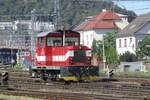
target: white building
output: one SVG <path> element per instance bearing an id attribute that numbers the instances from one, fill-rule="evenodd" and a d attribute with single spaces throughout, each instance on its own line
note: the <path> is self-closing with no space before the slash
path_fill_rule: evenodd
<path id="1" fill-rule="evenodd" d="M 149 36 L 150 36 L 150 12 L 149 14 L 145 14 L 138 17 L 126 27 L 118 33 L 118 35 L 116 41 L 116 48 L 119 55 L 125 53 L 127 51 L 128 51 L 135 54 L 136 49 L 138 45 L 138 42 L 142 40 L 144 37 Z"/>
<path id="2" fill-rule="evenodd" d="M 108 32 L 116 32 L 120 29 L 124 28 L 128 23 L 125 19 L 123 21 L 122 17 L 118 16 L 119 15 L 115 13 L 110 11 L 102 10 L 104 11 L 95 16 L 87 19 L 82 23 L 74 29 L 74 30 L 79 32 L 81 36 L 81 44 L 85 45 L 91 48 L 92 47 L 92 43 L 94 39 L 97 40 L 101 40 L 103 39 L 103 35 L 107 33 Z"/>
<path id="3" fill-rule="evenodd" d="M 2 30 L 7 30 L 12 31 L 10 30 L 21 31 L 28 31 L 32 29 L 32 22 L 29 20 L 15 20 L 17 21 L 9 22 L 0 22 L 0 30 L 4 31 Z M 54 29 L 54 25 L 52 23 L 48 22 L 40 22 L 38 21 L 34 23 L 34 30 L 37 31 L 44 31 L 53 30 Z"/>
<path id="4" fill-rule="evenodd" d="M 125 28 L 129 23 L 128 20 L 128 16 L 126 15 L 121 14 L 117 13 L 116 14 L 121 17 L 121 20 L 119 20 L 115 22 L 117 26 L 121 29 Z"/>
<path id="5" fill-rule="evenodd" d="M 13 23 L 11 22 L 0 22 L 0 30 L 12 30 L 13 28 Z"/>
<path id="6" fill-rule="evenodd" d="M 142 61 L 139 61 L 135 62 L 120 62 L 119 68 L 120 70 L 120 72 L 128 72 L 141 71 L 146 71 L 145 67 Z"/>

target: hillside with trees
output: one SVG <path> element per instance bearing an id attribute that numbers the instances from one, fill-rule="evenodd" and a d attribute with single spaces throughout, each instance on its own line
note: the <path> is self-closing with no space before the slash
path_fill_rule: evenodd
<path id="1" fill-rule="evenodd" d="M 95 15 L 99 13 L 103 9 L 107 9 L 112 10 L 119 13 L 128 15 L 130 18 L 131 19 L 135 18 L 136 14 L 134 12 L 130 11 L 128 11 L 119 7 L 118 6 L 113 4 L 114 3 L 110 1 L 98 0 L 60 0 L 60 10 L 61 22 L 63 26 L 64 24 L 66 28 L 72 28 L 77 25 L 86 18 L 86 17 Z M 52 17 L 47 18 L 51 20 L 53 19 L 52 15 L 54 15 L 54 0 L 0 0 L 0 21 L 8 21 L 20 18 L 21 19 L 30 19 L 31 11 L 34 9 L 36 9 L 39 15 L 48 15 Z M 44 20 L 45 17 L 42 17 L 41 20 Z"/>

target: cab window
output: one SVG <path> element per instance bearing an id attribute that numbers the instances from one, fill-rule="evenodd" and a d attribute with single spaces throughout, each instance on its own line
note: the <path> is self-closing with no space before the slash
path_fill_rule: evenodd
<path id="1" fill-rule="evenodd" d="M 62 38 L 60 37 L 48 37 L 47 40 L 47 46 L 62 46 Z"/>
<path id="2" fill-rule="evenodd" d="M 75 37 L 66 37 L 65 40 L 65 45 L 68 46 L 79 46 L 79 38 Z"/>

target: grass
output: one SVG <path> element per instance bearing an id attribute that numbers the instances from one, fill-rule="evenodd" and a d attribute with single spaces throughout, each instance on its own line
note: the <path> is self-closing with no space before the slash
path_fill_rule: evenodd
<path id="1" fill-rule="evenodd" d="M 22 70 L 23 69 L 23 65 L 21 64 L 16 64 L 13 69 L 16 70 Z"/>
<path id="2" fill-rule="evenodd" d="M 144 72 L 142 71 L 141 73 L 141 71 L 127 72 L 120 72 L 118 71 L 114 72 L 115 76 L 119 76 L 132 77 L 150 77 L 150 69 L 148 69 Z"/>
<path id="3" fill-rule="evenodd" d="M 123 72 L 121 73 L 115 73 L 115 76 L 119 76 L 132 77 L 150 77 L 150 72 L 125 72 L 127 73 Z"/>
<path id="4" fill-rule="evenodd" d="M 8 95 L 0 94 L 0 100 L 42 100 L 40 99 L 34 98 L 23 96 L 12 96 Z"/>
<path id="5" fill-rule="evenodd" d="M 146 72 L 134 71 L 136 72 L 120 72 L 120 71 L 116 69 L 115 71 L 114 69 L 114 76 L 121 77 L 150 77 L 150 69 L 147 69 Z M 100 76 L 107 76 L 107 71 L 101 71 L 100 74 Z"/>

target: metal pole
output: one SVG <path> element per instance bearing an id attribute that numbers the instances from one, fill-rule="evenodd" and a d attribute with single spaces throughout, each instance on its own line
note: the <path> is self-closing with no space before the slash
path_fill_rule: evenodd
<path id="1" fill-rule="evenodd" d="M 34 51 L 35 45 L 34 35 L 35 33 L 34 34 L 35 26 L 35 19 L 36 21 L 35 17 L 36 9 L 33 9 L 31 12 L 31 51 L 33 55 Z"/>
<path id="2" fill-rule="evenodd" d="M 60 19 L 61 21 L 60 14 L 60 1 L 58 0 L 54 0 L 54 22 L 55 30 L 57 30 L 61 28 L 61 22 Z"/>
<path id="3" fill-rule="evenodd" d="M 35 43 L 35 35 L 34 37 L 35 33 L 35 25 L 36 17 L 35 19 L 36 13 L 36 9 L 33 9 L 31 12 L 31 51 L 32 59 L 31 63 L 33 64 L 31 64 L 33 67 L 34 63 L 34 58 L 35 54 L 34 56 Z M 32 72 L 31 69 L 32 69 L 30 65 L 29 68 L 29 72 L 31 76 Z"/>
<path id="4" fill-rule="evenodd" d="M 11 53 L 10 57 L 11 55 L 10 59 L 11 57 L 11 66 L 13 69 L 13 64 L 14 62 L 13 57 L 12 44 L 13 44 L 12 39 L 12 33 L 10 33 L 10 48 L 11 52 L 10 50 Z M 13 31 L 14 31 L 14 30 L 13 29 Z"/>
<path id="5" fill-rule="evenodd" d="M 65 29 L 63 27 L 63 46 L 65 46 Z"/>
<path id="6" fill-rule="evenodd" d="M 104 37 L 104 33 L 103 36 L 103 44 L 102 42 L 103 46 L 103 70 L 105 71 L 106 70 L 105 67 L 106 65 L 105 64 L 106 60 L 105 55 L 105 50 Z"/>

